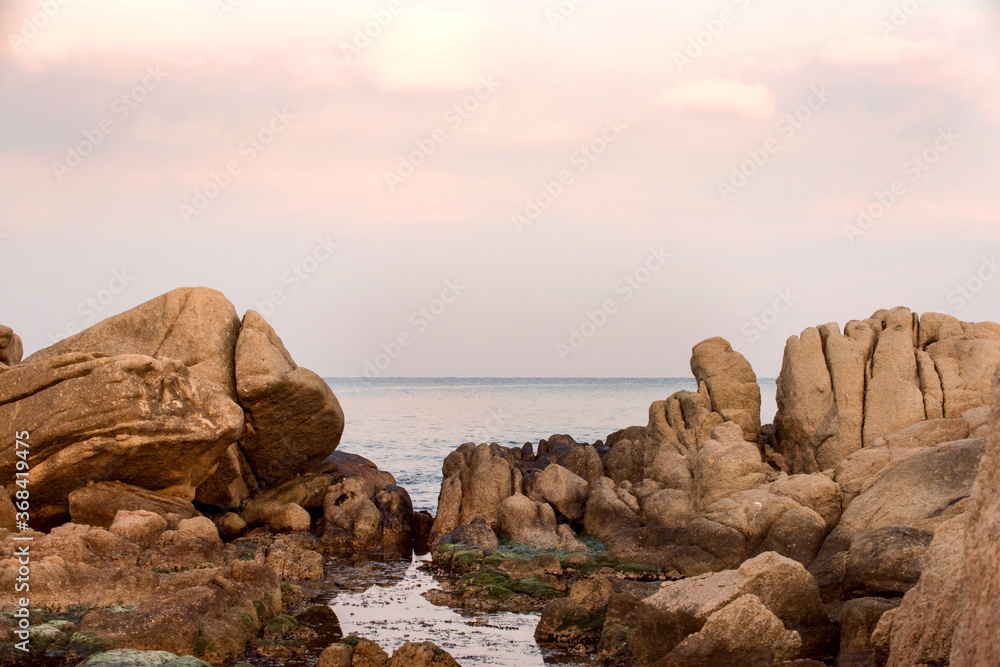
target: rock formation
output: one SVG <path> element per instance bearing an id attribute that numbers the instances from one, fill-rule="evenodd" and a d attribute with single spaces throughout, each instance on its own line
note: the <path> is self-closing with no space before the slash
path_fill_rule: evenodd
<path id="1" fill-rule="evenodd" d="M 1000 359 L 1000 325 L 991 322 L 965 323 L 945 314 L 929 313 L 920 318 L 905 307 L 879 311 L 867 320 L 848 322 L 842 333 L 834 323 L 804 330 L 800 336 L 788 339 L 778 383 L 778 414 L 775 419 L 777 448 L 793 472 L 808 473 L 831 469 L 857 450 L 873 446 L 881 438 L 928 419 L 955 419 L 970 410 L 988 404 L 990 379 Z"/>

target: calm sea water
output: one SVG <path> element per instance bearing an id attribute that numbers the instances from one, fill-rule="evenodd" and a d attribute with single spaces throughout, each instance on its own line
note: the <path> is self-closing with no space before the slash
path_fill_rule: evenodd
<path id="1" fill-rule="evenodd" d="M 636 379 L 454 378 L 327 378 L 345 411 L 346 427 L 339 449 L 369 458 L 382 469 L 391 472 L 409 492 L 415 508 L 436 512 L 443 459 L 463 442 L 495 442 L 507 446 L 518 446 L 563 432 L 582 442 L 594 442 L 623 427 L 647 424 L 649 405 L 679 390 L 696 390 L 693 378 Z M 771 422 L 776 411 L 774 379 L 760 379 L 763 423 Z"/>

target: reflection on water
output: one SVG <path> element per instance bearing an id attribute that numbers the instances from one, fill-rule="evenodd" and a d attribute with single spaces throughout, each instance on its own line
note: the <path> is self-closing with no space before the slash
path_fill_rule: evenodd
<path id="1" fill-rule="evenodd" d="M 459 613 L 449 608 L 432 605 L 422 594 L 438 586 L 431 574 L 419 566 L 428 557 L 418 557 L 411 561 L 370 562 L 337 568 L 328 578 L 328 586 L 337 586 L 341 591 L 327 594 L 325 600 L 335 612 L 345 635 L 354 634 L 373 640 L 390 653 L 406 642 L 431 641 L 448 651 L 463 666 L 529 667 L 555 663 L 566 664 L 590 664 L 578 658 L 544 654 L 532 636 L 538 621 L 538 614 L 498 613 Z"/>

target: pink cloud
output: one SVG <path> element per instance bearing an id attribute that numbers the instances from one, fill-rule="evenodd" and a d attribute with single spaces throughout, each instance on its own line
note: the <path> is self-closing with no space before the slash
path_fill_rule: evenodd
<path id="1" fill-rule="evenodd" d="M 923 63 L 940 61 L 949 55 L 951 48 L 945 41 L 929 38 L 918 41 L 907 40 L 898 36 L 883 37 L 875 35 L 860 35 L 848 40 L 827 43 L 822 55 L 824 62 L 837 66 L 870 66 L 893 65 L 915 62 Z"/>

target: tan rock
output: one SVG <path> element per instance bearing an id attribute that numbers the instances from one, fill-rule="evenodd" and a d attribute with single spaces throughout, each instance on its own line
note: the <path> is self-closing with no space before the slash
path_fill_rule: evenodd
<path id="1" fill-rule="evenodd" d="M 142 355 L 161 360 L 170 359 L 178 361 L 188 368 L 193 377 L 213 382 L 223 388 L 231 399 L 235 399 L 234 352 L 241 325 L 234 307 L 220 292 L 202 287 L 176 289 L 118 315 L 107 318 L 84 331 L 63 340 L 28 357 L 25 361 L 32 363 L 52 360 L 67 353 L 98 353 L 109 356 Z"/>
<path id="2" fill-rule="evenodd" d="M 842 495 L 840 485 L 823 474 L 816 473 L 807 475 L 801 475 L 783 476 L 768 486 L 767 490 L 772 494 L 789 497 L 804 507 L 808 507 L 821 516 L 826 523 L 827 530 L 831 530 L 839 521 L 842 511 Z"/>
<path id="3" fill-rule="evenodd" d="M 779 664 L 783 661 L 797 658 L 801 650 L 801 639 L 798 632 L 787 630 L 781 620 L 776 616 L 754 595 L 744 595 L 731 602 L 710 616 L 699 632 L 689 635 L 675 647 L 657 664 L 663 667 L 691 667 L 710 664 L 752 664 Z"/>
<path id="4" fill-rule="evenodd" d="M 531 500 L 547 502 L 569 519 L 575 520 L 583 517 L 584 509 L 589 492 L 588 482 L 558 464 L 549 464 L 535 479 L 529 496 Z"/>
<path id="5" fill-rule="evenodd" d="M 20 429 L 31 432 L 32 513 L 40 528 L 64 520 L 67 495 L 91 482 L 115 480 L 191 500 L 197 487 L 207 478 L 219 457 L 243 432 L 243 413 L 218 384 L 199 379 L 178 362 L 136 355 L 109 357 L 74 354 L 42 361 L 22 363 L 0 375 L 0 423 L 17 423 Z M 15 446 L 13 429 L 0 435 L 0 475 L 14 480 Z"/>
<path id="6" fill-rule="evenodd" d="M 504 500 L 499 509 L 499 527 L 498 536 L 534 548 L 555 548 L 559 546 L 559 539 L 555 514 L 551 506 L 546 503 L 535 502 L 523 495 L 517 494 Z"/>
<path id="7" fill-rule="evenodd" d="M 878 597 L 865 597 L 848 600 L 844 603 L 841 613 L 841 626 L 838 664 L 843 666 L 854 665 L 864 665 L 873 654 L 872 634 L 883 614 L 898 607 L 900 600 Z"/>
<path id="8" fill-rule="evenodd" d="M 731 422 L 727 422 L 712 430 L 712 438 L 704 442 L 698 450 L 694 462 L 694 474 L 696 507 L 705 508 L 722 499 L 739 492 L 757 487 L 765 480 L 760 453 L 756 445 L 749 443 L 743 439 L 743 431 L 739 426 Z"/>
<path id="9" fill-rule="evenodd" d="M 240 445 L 257 480 L 265 487 L 272 486 L 308 470 L 323 461 L 338 446 L 344 427 L 344 413 L 328 384 L 313 372 L 297 366 L 276 333 L 256 311 L 247 311 L 235 350 L 236 387 L 240 403 L 247 412 L 249 427 Z"/>
<path id="10" fill-rule="evenodd" d="M 188 519 L 201 515 L 191 503 L 182 499 L 162 494 L 119 482 L 99 482 L 73 492 L 69 496 L 69 512 L 73 522 L 107 528 L 113 524 L 119 512 L 124 511 L 133 512 L 142 511 L 151 512 L 165 518 L 173 513 L 183 519 Z"/>
<path id="11" fill-rule="evenodd" d="M 0 528 L 5 529 L 10 531 L 14 531 L 16 526 L 16 516 L 17 510 L 14 505 L 9 493 L 5 487 L 0 486 Z"/>
<path id="12" fill-rule="evenodd" d="M 906 308 L 895 308 L 885 316 L 884 327 L 878 334 L 877 342 L 872 360 L 871 378 L 867 384 L 865 400 L 865 421 L 863 434 L 864 446 L 870 446 L 879 438 L 925 419 L 924 399 L 920 387 L 915 351 L 914 314 Z"/>
<path id="13" fill-rule="evenodd" d="M 910 527 L 889 526 L 859 533 L 853 537 L 845 564 L 845 595 L 852 597 L 860 595 L 891 595 L 904 593 L 913 587 L 920 577 L 924 561 L 924 555 L 933 537 L 932 532 Z"/>
<path id="14" fill-rule="evenodd" d="M 892 526 L 908 527 L 932 530 L 939 524 L 964 510 L 967 505 L 962 499 L 970 494 L 984 448 L 983 440 L 965 440 L 924 449 L 897 465 L 852 502 L 843 513 L 841 520 L 829 536 L 817 558 L 824 559 L 838 552 L 847 550 L 853 537 L 863 531 Z"/>
<path id="15" fill-rule="evenodd" d="M 274 531 L 280 533 L 292 533 L 308 531 L 311 526 L 312 520 L 308 511 L 295 503 L 265 502 L 253 504 L 246 509 L 241 516 L 246 526 L 267 525 Z"/>
<path id="16" fill-rule="evenodd" d="M 431 532 L 432 539 L 449 532 L 460 525 L 469 523 L 477 518 L 483 518 L 495 532 L 499 527 L 499 508 L 501 503 L 512 495 L 521 491 L 521 474 L 514 463 L 514 457 L 510 450 L 494 445 L 465 443 L 446 457 L 443 466 L 442 490 L 439 498 L 438 511 Z"/>
<path id="17" fill-rule="evenodd" d="M 793 336 L 786 343 L 781 371 L 777 380 L 777 392 L 778 412 L 775 418 L 775 424 L 780 450 L 794 473 L 818 473 L 817 451 L 835 434 L 837 413 L 830 374 L 824 354 L 822 339 L 817 328 L 807 328 L 797 338 Z"/>
<path id="18" fill-rule="evenodd" d="M 714 613 L 745 595 L 754 595 L 790 630 L 798 631 L 805 653 L 832 637 L 833 630 L 822 603 L 816 582 L 801 564 L 769 551 L 745 562 L 738 569 L 688 578 L 663 584 L 659 591 L 644 601 L 647 606 L 661 614 L 660 618 L 665 625 L 700 630 Z M 664 656 L 674 648 L 667 640 L 661 648 Z M 677 635 L 668 627 L 664 627 L 662 637 L 672 637 Z"/>
<path id="19" fill-rule="evenodd" d="M 740 426 L 745 440 L 756 444 L 760 434 L 760 389 L 751 366 L 742 354 L 733 350 L 729 342 L 722 338 L 715 337 L 701 342 L 694 347 L 691 360 L 691 370 L 698 384 L 705 382 L 712 405 L 712 410 L 728 421 L 734 422 Z"/>
<path id="20" fill-rule="evenodd" d="M 571 472 L 585 480 L 589 484 L 593 479 L 605 475 L 604 466 L 599 454 L 592 445 L 581 445 L 573 448 L 559 457 L 558 463 Z"/>
<path id="21" fill-rule="evenodd" d="M 158 514 L 147 510 L 139 510 L 135 511 L 121 510 L 116 515 L 109 529 L 111 533 L 128 540 L 145 549 L 154 544 L 162 533 L 166 530 L 168 525 L 166 520 Z"/>
<path id="22" fill-rule="evenodd" d="M 612 480 L 606 477 L 600 477 L 591 482 L 584 517 L 584 522 L 586 533 L 595 537 L 610 546 L 626 543 L 634 539 L 636 531 L 641 524 L 639 515 L 628 506 L 619 496 L 617 488 Z"/>
<path id="23" fill-rule="evenodd" d="M 877 440 L 873 443 L 872 447 L 883 447 L 908 449 L 935 446 L 943 443 L 956 441 L 968 438 L 970 433 L 969 423 L 963 418 L 947 419 L 942 418 L 928 420 L 919 422 Z"/>
<path id="24" fill-rule="evenodd" d="M 458 667 L 459 663 L 447 652 L 431 642 L 427 641 L 422 643 L 410 642 L 405 643 L 394 652 L 388 664 L 389 667 Z"/>

